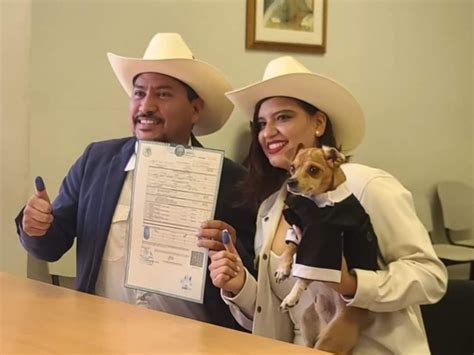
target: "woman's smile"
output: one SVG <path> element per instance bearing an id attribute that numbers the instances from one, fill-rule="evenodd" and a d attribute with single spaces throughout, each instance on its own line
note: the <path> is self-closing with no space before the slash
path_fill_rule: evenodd
<path id="1" fill-rule="evenodd" d="M 288 141 L 271 141 L 273 142 L 268 142 L 266 146 L 266 152 L 269 154 L 276 154 L 282 150 L 288 143 Z"/>

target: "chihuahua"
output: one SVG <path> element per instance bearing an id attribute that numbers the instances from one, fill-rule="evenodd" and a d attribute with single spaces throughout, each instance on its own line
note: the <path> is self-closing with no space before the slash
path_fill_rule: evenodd
<path id="1" fill-rule="evenodd" d="M 340 166 L 347 158 L 335 148 L 329 147 L 301 149 L 301 144 L 289 169 L 291 176 L 287 182 L 288 195 L 286 202 L 288 208 L 283 211 L 284 216 L 290 226 L 297 226 L 299 231 L 293 227 L 289 228 L 286 238 L 287 245 L 275 274 L 277 283 L 283 281 L 292 273 L 297 279 L 289 294 L 285 297 L 280 306 L 281 311 L 285 311 L 297 304 L 302 293 L 309 287 L 315 301 L 304 312 L 301 322 L 301 330 L 306 346 L 337 353 L 349 353 L 357 343 L 360 331 L 368 326 L 370 314 L 368 310 L 355 307 L 348 307 L 340 295 L 325 283 L 330 282 L 339 283 L 341 278 L 341 266 L 344 264 L 351 268 L 377 269 L 377 243 L 369 217 L 356 198 L 342 185 L 347 179 Z M 339 196 L 341 200 L 335 203 L 328 202 L 327 193 Z"/>

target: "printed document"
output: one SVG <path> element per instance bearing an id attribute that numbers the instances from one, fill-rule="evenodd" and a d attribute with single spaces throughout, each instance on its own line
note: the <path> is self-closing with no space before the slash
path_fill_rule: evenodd
<path id="1" fill-rule="evenodd" d="M 203 302 L 205 279 L 207 269 L 208 249 L 196 247 L 196 233 L 203 221 L 213 219 L 224 155 L 223 151 L 155 142 L 139 141 L 132 194 L 130 230 L 125 285 L 132 288 L 159 293 L 199 303 Z"/>

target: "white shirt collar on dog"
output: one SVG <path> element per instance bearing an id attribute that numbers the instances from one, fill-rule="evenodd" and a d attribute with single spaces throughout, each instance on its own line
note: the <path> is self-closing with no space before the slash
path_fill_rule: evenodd
<path id="1" fill-rule="evenodd" d="M 308 198 L 315 202 L 318 207 L 332 206 L 336 203 L 340 202 L 347 198 L 351 193 L 347 186 L 346 181 L 340 185 L 334 190 L 315 196 L 308 196 L 302 195 Z"/>

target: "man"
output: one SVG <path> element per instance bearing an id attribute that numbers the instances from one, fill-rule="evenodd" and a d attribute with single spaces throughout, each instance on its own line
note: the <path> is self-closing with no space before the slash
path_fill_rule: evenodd
<path id="1" fill-rule="evenodd" d="M 232 105 L 223 94 L 231 88 L 223 74 L 207 63 L 196 60 L 180 35 L 171 33 L 159 33 L 153 37 L 142 59 L 126 58 L 109 53 L 108 57 L 114 72 L 130 98 L 129 117 L 133 137 L 111 140 L 90 144 L 72 167 L 63 181 L 58 196 L 51 205 L 42 180 L 37 178 L 37 190 L 16 219 L 17 228 L 21 243 L 30 254 L 42 260 L 57 261 L 73 244 L 73 239 L 77 237 L 77 267 L 76 288 L 81 291 L 92 293 L 232 328 L 238 328 L 226 305 L 222 302 L 218 289 L 213 286 L 207 274 L 203 305 L 157 294 L 124 288 L 125 262 L 133 171 L 135 166 L 137 140 L 149 140 L 197 146 L 201 146 L 194 135 L 210 134 L 221 128 L 228 118 L 232 110 Z M 225 158 L 221 179 L 215 217 L 237 228 L 238 245 L 247 257 L 246 263 L 250 265 L 252 257 L 255 216 L 251 208 L 235 207 L 235 186 L 245 173 L 242 167 Z M 213 247 L 220 248 L 219 242 L 212 242 Z"/>

